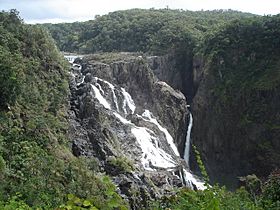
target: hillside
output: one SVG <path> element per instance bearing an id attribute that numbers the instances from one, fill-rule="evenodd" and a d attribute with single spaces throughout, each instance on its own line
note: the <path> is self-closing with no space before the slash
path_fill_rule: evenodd
<path id="1" fill-rule="evenodd" d="M 94 20 L 79 23 L 51 24 L 43 24 L 48 29 L 55 40 L 60 50 L 68 52 L 88 53 L 117 51 L 138 52 L 147 52 L 157 54 L 163 54 L 167 53 L 172 49 L 191 49 L 197 45 L 203 38 L 206 32 L 213 31 L 221 25 L 236 19 L 251 17 L 256 16 L 252 14 L 229 10 L 221 10 L 196 12 L 180 10 L 170 10 L 166 9 L 158 10 L 152 9 L 148 10 L 140 9 L 131 9 L 133 10 L 116 11 L 103 16 L 96 16 Z"/>
<path id="2" fill-rule="evenodd" d="M 89 169 L 94 166 L 91 159 L 76 158 L 72 153 L 71 143 L 68 138 L 68 119 L 67 115 L 69 92 L 68 82 L 69 78 L 68 65 L 57 49 L 53 40 L 45 30 L 38 26 L 31 26 L 23 24 L 16 10 L 10 12 L 0 12 L 0 19 L 0 71 L 0 96 L 1 100 L 0 109 L 0 177 L 1 182 L 0 189 L 0 209 L 33 209 L 37 208 L 46 209 L 53 209 L 66 202 L 67 195 L 72 193 L 81 197 L 94 197 L 95 206 L 102 209 L 108 208 L 108 205 L 121 206 L 125 209 L 126 204 L 115 192 L 115 187 L 107 177 Z M 69 198 L 73 199 L 70 194 Z"/>
<path id="3" fill-rule="evenodd" d="M 168 59 L 173 63 L 178 73 L 175 77 L 167 72 L 165 72 L 164 76 L 168 83 L 174 87 L 180 89 L 187 97 L 191 101 L 194 95 L 195 90 L 191 81 L 192 73 L 193 57 L 195 53 L 203 48 L 202 43 L 209 36 L 214 33 L 220 28 L 234 20 L 245 18 L 255 17 L 257 15 L 230 10 L 198 11 L 198 12 L 179 10 L 170 10 L 166 9 L 158 10 L 152 9 L 148 10 L 140 9 L 131 9 L 133 10 L 116 11 L 103 16 L 98 16 L 93 20 L 82 22 L 58 24 L 43 24 L 49 31 L 56 42 L 61 51 L 70 52 L 75 52 L 83 54 L 101 52 L 122 52 L 139 52 L 146 53 L 150 55 L 170 55 Z"/>

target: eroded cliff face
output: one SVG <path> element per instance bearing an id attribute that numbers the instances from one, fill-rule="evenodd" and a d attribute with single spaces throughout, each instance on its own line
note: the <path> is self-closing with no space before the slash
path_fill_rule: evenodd
<path id="1" fill-rule="evenodd" d="M 143 208 L 147 205 L 148 200 L 165 194 L 174 187 L 186 186 L 192 188 L 199 188 L 204 186 L 189 172 L 185 162 L 182 158 L 188 122 L 189 113 L 185 97 L 180 91 L 176 91 L 166 83 L 158 80 L 149 67 L 145 58 L 131 54 L 120 53 L 118 58 L 104 61 L 96 55 L 83 57 L 81 69 L 73 69 L 71 84 L 70 137 L 73 143 L 73 153 L 77 156 L 95 157 L 102 171 L 112 176 L 122 195 L 127 197 L 130 201 L 132 208 L 136 209 Z"/>
<path id="2" fill-rule="evenodd" d="M 221 61 L 216 65 L 210 64 L 200 59 L 194 67 L 194 75 L 198 75 L 194 83 L 199 85 L 193 101 L 191 110 L 194 118 L 194 124 L 192 132 L 192 141 L 197 147 L 201 153 L 212 183 L 217 182 L 228 187 L 233 189 L 237 187 L 239 181 L 238 177 L 245 176 L 253 173 L 260 177 L 266 177 L 274 169 L 280 167 L 280 146 L 279 141 L 280 137 L 279 126 L 279 109 L 280 105 L 279 86 L 269 90 L 248 89 L 243 91 L 231 89 L 223 89 L 222 85 L 227 79 L 219 70 L 220 66 L 224 67 Z M 194 171 L 198 171 L 197 166 L 192 156 L 191 163 L 191 167 Z M 239 74 L 247 71 L 244 68 Z M 230 79 L 234 79 L 233 75 Z M 224 92 L 219 91 L 224 90 Z"/>

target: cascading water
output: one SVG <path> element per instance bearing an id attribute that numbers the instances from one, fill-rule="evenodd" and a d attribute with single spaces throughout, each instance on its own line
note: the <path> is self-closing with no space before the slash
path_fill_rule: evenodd
<path id="1" fill-rule="evenodd" d="M 136 108 L 135 104 L 130 94 L 127 92 L 126 91 L 124 88 L 121 88 L 123 96 L 124 96 L 123 106 L 123 110 L 125 114 L 127 114 L 127 110 L 126 107 L 128 106 L 132 113 L 133 114 Z"/>
<path id="2" fill-rule="evenodd" d="M 169 145 L 172 149 L 175 155 L 178 156 L 179 156 L 179 153 L 177 148 L 172 137 L 169 132 L 168 132 L 166 128 L 162 127 L 155 118 L 152 117 L 152 113 L 148 110 L 145 110 L 143 114 L 141 115 L 145 118 L 142 119 L 146 120 L 146 119 L 157 126 L 159 130 L 163 132 L 165 135 L 167 141 Z"/>
<path id="3" fill-rule="evenodd" d="M 93 80 L 85 80 L 81 74 L 75 74 L 76 78 L 83 78 L 77 81 L 81 81 L 76 85 L 87 84 L 91 87 L 91 95 L 101 107 L 105 108 L 108 115 L 116 118 L 119 122 L 121 124 L 127 128 L 126 130 L 135 137 L 138 147 L 140 147 L 142 154 L 140 160 L 141 164 L 146 171 L 154 171 L 161 170 L 170 171 L 170 173 L 177 172 L 178 176 L 186 186 L 193 188 L 193 184 L 199 189 L 204 189 L 203 183 L 196 178 L 182 165 L 178 150 L 171 135 L 166 128 L 163 127 L 149 110 L 145 109 L 141 115 L 136 113 L 135 114 L 136 106 L 130 94 L 122 87 L 116 86 L 105 80 L 97 77 L 93 77 Z M 190 136 L 192 125 L 192 117 L 190 113 L 190 121 L 188 128 L 184 158 L 188 165 L 189 156 Z M 127 118 L 128 114 L 131 114 L 135 120 L 128 120 L 132 118 Z M 119 108 L 118 104 L 123 104 L 122 108 Z M 145 122 L 139 124 L 138 121 Z"/>
<path id="4" fill-rule="evenodd" d="M 102 81 L 103 82 L 107 85 L 108 85 L 111 90 L 111 91 L 113 95 L 113 100 L 116 108 L 119 113 L 119 108 L 117 98 L 115 93 L 115 89 L 114 85 L 113 85 L 105 80 L 95 77 L 94 78 L 96 81 L 96 85 L 104 96 L 105 93 L 101 86 L 98 82 L 98 81 Z"/>
<path id="5" fill-rule="evenodd" d="M 184 159 L 186 162 L 188 167 L 189 167 L 189 163 L 190 149 L 191 133 L 192 128 L 193 124 L 193 118 L 191 112 L 189 115 L 189 123 L 187 131 L 185 146 L 184 155 Z"/>

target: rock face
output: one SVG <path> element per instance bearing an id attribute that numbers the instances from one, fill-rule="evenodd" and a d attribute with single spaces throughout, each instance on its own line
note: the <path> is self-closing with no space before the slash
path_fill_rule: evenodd
<path id="1" fill-rule="evenodd" d="M 202 187 L 202 183 L 197 180 L 189 173 L 184 160 L 180 157 L 183 153 L 189 113 L 187 109 L 187 103 L 184 95 L 170 87 L 167 83 L 160 81 L 155 77 L 146 60 L 140 56 L 136 56 L 129 54 L 119 54 L 119 57 L 111 61 L 105 61 L 96 56 L 87 56 L 83 58 L 81 69 L 73 69 L 72 74 L 71 87 L 70 134 L 73 144 L 73 153 L 77 156 L 96 157 L 102 170 L 111 175 L 118 186 L 121 194 L 128 197 L 133 209 L 144 208 L 148 199 L 165 194 L 170 188 L 175 186 Z"/>
<path id="2" fill-rule="evenodd" d="M 230 188 L 236 188 L 238 184 L 238 177 L 250 174 L 255 174 L 261 177 L 267 176 L 274 168 L 280 167 L 280 157 L 279 153 L 280 149 L 279 139 L 280 137 L 279 126 L 279 108 L 280 104 L 279 89 L 263 91 L 257 90 L 246 91 L 236 94 L 236 92 L 226 95 L 219 95 L 214 91 L 219 83 L 220 78 L 219 74 L 216 75 L 210 67 L 203 64 L 201 59 L 199 64 L 194 69 L 194 74 L 198 75 L 197 80 L 198 88 L 192 104 L 192 112 L 194 119 L 194 123 L 192 135 L 192 140 L 201 153 L 209 175 L 212 182 L 217 182 Z M 196 171 L 197 167 L 194 159 L 191 160 L 191 168 Z M 235 100 L 236 96 L 240 100 Z M 227 101 L 223 100 L 226 96 Z"/>
<path id="3" fill-rule="evenodd" d="M 170 52 L 169 54 L 162 56 L 151 56 L 147 58 L 148 63 L 153 72 L 159 80 L 164 81 L 174 88 L 179 90 L 187 97 L 188 103 L 191 103 L 195 91 L 193 81 L 193 77 L 196 75 L 193 75 L 193 59 L 191 53 L 186 51 L 187 52 Z"/>
<path id="4" fill-rule="evenodd" d="M 232 71 L 232 75 L 228 79 L 229 84 L 237 74 L 246 75 L 246 68 L 237 67 L 240 71 L 233 70 L 235 65 L 238 66 L 236 62 L 236 56 L 232 50 L 227 53 L 232 53 L 226 67 L 228 72 L 221 72 L 225 66 L 223 58 L 219 60 L 218 65 L 214 66 L 212 61 L 207 60 L 201 55 L 196 55 L 192 59 L 188 58 L 183 62 L 182 60 L 170 55 L 160 57 L 154 56 L 150 58 L 149 63 L 150 67 L 159 78 L 169 83 L 172 87 L 180 89 L 184 92 L 185 96 L 189 96 L 191 104 L 191 110 L 194 120 L 191 137 L 191 142 L 195 144 L 201 153 L 212 183 L 218 182 L 219 183 L 233 189 L 238 186 L 238 177 L 254 173 L 261 177 L 265 177 L 274 169 L 280 167 L 279 142 L 280 135 L 279 128 L 279 107 L 280 105 L 279 86 L 272 89 L 264 90 L 251 89 L 250 91 L 241 91 L 238 89 L 233 89 L 226 94 L 221 94 L 216 92 L 217 88 L 223 84 L 225 74 Z M 191 150 L 190 161 L 190 165 L 192 170 L 199 173 L 199 170 Z M 192 61 L 192 73 L 189 73 L 189 67 L 181 68 L 184 65 L 188 66 L 189 61 Z M 258 65 L 256 60 L 251 66 Z M 265 78 L 260 76 L 260 82 Z M 264 59 L 260 56 L 259 60 Z M 250 60 L 250 57 L 244 59 Z M 189 89 L 189 91 L 184 91 L 185 89 Z"/>

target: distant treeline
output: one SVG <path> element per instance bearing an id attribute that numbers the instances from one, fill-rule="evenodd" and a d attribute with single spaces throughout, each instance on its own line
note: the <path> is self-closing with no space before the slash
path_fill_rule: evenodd
<path id="1" fill-rule="evenodd" d="M 94 20 L 83 22 L 52 24 L 44 24 L 56 41 L 60 50 L 70 52 L 89 53 L 100 52 L 123 51 L 136 52 L 134 51 L 148 52 L 158 54 L 163 54 L 174 48 L 193 48 L 203 39 L 205 35 L 214 31 L 221 26 L 233 20 L 252 17 L 256 15 L 229 10 L 200 11 L 196 12 L 191 11 L 163 9 L 159 10 L 152 9 L 148 10 L 140 9 L 129 10 L 113 12 L 103 16 L 96 16 Z"/>

